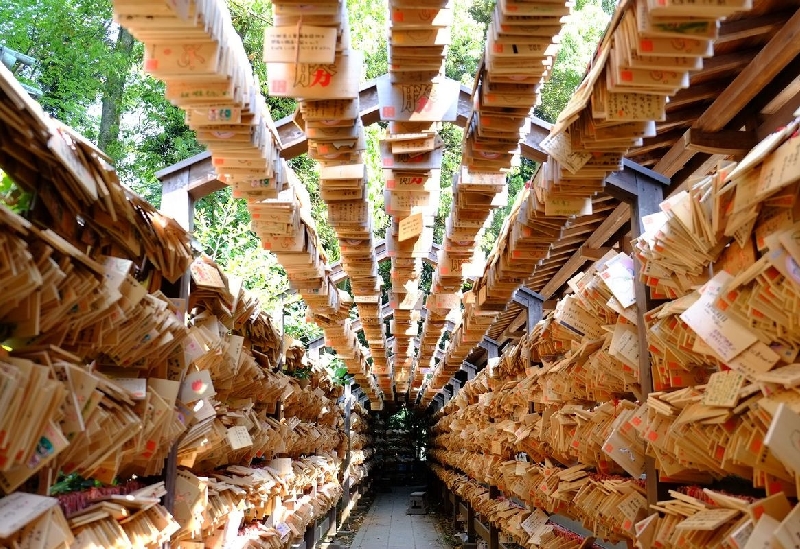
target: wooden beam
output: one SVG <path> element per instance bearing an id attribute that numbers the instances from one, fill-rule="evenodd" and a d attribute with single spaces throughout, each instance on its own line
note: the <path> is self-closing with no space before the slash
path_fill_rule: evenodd
<path id="1" fill-rule="evenodd" d="M 664 192 L 665 196 L 669 196 L 686 188 L 686 184 L 693 174 L 698 173 L 706 164 L 711 155 L 704 153 L 696 153 L 682 166 L 675 172 L 670 185 Z"/>
<path id="2" fill-rule="evenodd" d="M 525 334 L 518 334 L 518 333 L 522 326 L 526 324 L 527 320 L 527 309 L 522 309 L 516 317 L 511 321 L 498 339 L 499 342 L 504 342 L 510 339 L 520 339 L 518 338 Z"/>
<path id="3" fill-rule="evenodd" d="M 286 159 L 293 158 L 307 152 L 307 140 L 304 132 L 294 124 L 293 115 L 290 115 L 276 122 L 278 137 L 282 147 L 281 156 Z M 369 80 L 359 92 L 359 101 L 360 115 L 366 126 L 377 121 L 379 108 L 376 80 Z"/>
<path id="4" fill-rule="evenodd" d="M 278 136 L 282 146 L 281 156 L 286 159 L 293 158 L 307 152 L 307 141 L 304 133 L 294 123 L 291 115 L 276 122 Z M 540 148 L 539 143 L 549 134 L 550 124 L 532 115 L 531 120 L 531 131 L 521 145 L 522 155 L 533 160 L 542 162 L 547 159 L 547 154 Z M 360 116 L 364 125 L 368 126 L 380 120 L 379 109 L 379 101 L 376 80 L 371 80 L 362 87 L 359 93 Z M 465 127 L 472 112 L 473 104 L 471 89 L 461 85 L 459 95 L 457 99 L 457 116 L 455 124 L 461 127 Z"/>
<path id="5" fill-rule="evenodd" d="M 723 76 L 745 68 L 753 62 L 759 53 L 758 48 L 718 55 L 704 60 L 704 64 L 703 69 L 690 75 L 690 85 L 700 84 Z"/>
<path id="6" fill-rule="evenodd" d="M 556 306 L 557 306 L 558 300 L 556 299 L 549 299 L 543 302 L 543 311 L 548 311 L 555 310 Z"/>
<path id="7" fill-rule="evenodd" d="M 694 127 L 711 132 L 721 130 L 774 78 L 800 53 L 800 10 L 798 10 L 758 53 L 753 60 L 720 95 L 703 115 L 699 118 Z"/>
<path id="8" fill-rule="evenodd" d="M 582 246 L 578 251 L 581 255 L 583 259 L 591 261 L 597 261 L 601 259 L 605 254 L 613 249 L 610 247 L 596 247 Z"/>
<path id="9" fill-rule="evenodd" d="M 677 128 L 681 128 L 689 126 L 705 112 L 707 105 L 693 105 L 683 109 L 672 111 L 667 113 L 664 121 L 656 121 L 656 127 L 658 134 Z"/>
<path id="10" fill-rule="evenodd" d="M 785 12 L 781 12 L 752 17 L 744 16 L 740 19 L 722 22 L 719 29 L 719 35 L 715 43 L 715 47 L 732 42 L 745 39 L 777 32 L 790 15 Z"/>
<path id="11" fill-rule="evenodd" d="M 650 168 L 660 161 L 663 153 L 659 151 L 655 151 L 642 155 L 636 155 L 630 154 L 626 156 L 640 165 Z"/>
<path id="12" fill-rule="evenodd" d="M 684 131 L 680 129 L 674 129 L 649 138 L 643 138 L 643 146 L 631 150 L 625 156 L 629 158 L 650 153 L 657 150 L 671 147 L 674 143 L 674 142 L 683 137 Z"/>
<path id="13" fill-rule="evenodd" d="M 718 96 L 721 88 L 728 85 L 730 81 L 722 83 L 718 80 L 696 85 L 680 90 L 673 96 L 670 99 L 666 106 L 667 112 L 681 109 L 695 103 L 706 101 L 711 101 Z M 733 77 L 729 79 L 732 81 Z"/>
<path id="14" fill-rule="evenodd" d="M 800 50 L 800 11 L 796 11 L 789 20 L 752 61 L 717 98 L 714 102 L 696 121 L 691 127 L 713 133 L 730 125 L 729 129 L 738 129 L 745 125 L 745 108 L 748 107 L 757 112 L 769 104 L 800 72 L 798 57 Z M 671 191 L 679 187 L 685 179 L 673 177 L 679 173 L 683 176 L 688 175 L 686 168 L 697 152 L 686 148 L 687 140 L 683 139 L 676 142 L 672 147 L 655 166 L 654 170 L 672 178 Z M 700 165 L 708 158 L 704 157 Z"/>
<path id="15" fill-rule="evenodd" d="M 620 204 L 586 240 L 583 248 L 597 248 L 604 245 L 618 230 L 629 222 L 631 210 L 629 204 Z M 542 289 L 539 293 L 546 299 L 551 298 L 582 266 L 586 261 L 579 249 L 562 265 L 558 271 Z"/>
<path id="16" fill-rule="evenodd" d="M 531 130 L 521 144 L 521 154 L 526 158 L 542 163 L 547 160 L 548 155 L 540 146 L 541 141 L 549 135 L 551 125 L 535 116 L 531 116 Z"/>
<path id="17" fill-rule="evenodd" d="M 758 142 L 755 131 L 750 131 L 722 130 L 714 132 L 709 132 L 694 128 L 690 128 L 684 135 L 685 144 L 687 149 L 697 152 L 704 152 L 710 154 L 719 154 L 727 156 L 743 156 L 753 148 Z"/>
<path id="18" fill-rule="evenodd" d="M 792 119 L 795 113 L 800 107 L 800 76 L 798 76 L 767 105 L 761 112 L 761 123 L 756 132 L 757 139 L 760 141 L 780 127 L 785 125 L 787 121 Z"/>

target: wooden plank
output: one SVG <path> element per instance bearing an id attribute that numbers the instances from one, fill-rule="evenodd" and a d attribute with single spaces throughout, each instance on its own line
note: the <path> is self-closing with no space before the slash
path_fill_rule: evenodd
<path id="1" fill-rule="evenodd" d="M 540 147 L 541 141 L 549 135 L 551 125 L 535 116 L 531 116 L 531 130 L 521 144 L 521 154 L 527 158 L 541 163 L 547 160 L 548 154 Z"/>
<path id="2" fill-rule="evenodd" d="M 473 522 L 475 534 L 488 543 L 489 543 L 490 539 L 490 533 L 489 528 L 485 525 L 476 517 Z"/>
<path id="3" fill-rule="evenodd" d="M 597 261 L 603 257 L 607 253 L 613 249 L 610 247 L 596 247 L 582 246 L 579 250 L 579 252 L 584 259 L 591 261 Z"/>
<path id="4" fill-rule="evenodd" d="M 732 52 L 727 54 L 717 55 L 704 61 L 703 69 L 690 75 L 690 85 L 697 84 L 709 81 L 745 68 L 753 62 L 759 53 L 759 49 L 748 49 L 750 50 Z"/>
<path id="5" fill-rule="evenodd" d="M 638 155 L 630 154 L 625 156 L 640 165 L 649 168 L 655 165 L 659 161 L 661 160 L 663 154 L 658 151 L 653 152 L 642 155 Z"/>
<path id="6" fill-rule="evenodd" d="M 519 313 L 508 325 L 499 338 L 499 341 L 505 343 L 506 340 L 511 339 L 517 339 L 520 335 L 515 335 L 527 321 L 527 309 L 522 309 Z"/>
<path id="7" fill-rule="evenodd" d="M 689 107 L 667 113 L 664 121 L 656 122 L 656 129 L 659 134 L 676 128 L 680 128 L 689 126 L 704 113 L 707 108 L 707 105 L 694 105 Z"/>
<path id="8" fill-rule="evenodd" d="M 711 101 L 719 95 L 719 90 L 728 85 L 729 81 L 722 82 L 716 80 L 711 82 L 695 85 L 678 91 L 674 96 L 670 97 L 670 101 L 666 104 L 666 109 L 668 113 L 675 110 L 686 107 L 692 104 L 707 101 Z"/>
<path id="9" fill-rule="evenodd" d="M 697 152 L 686 148 L 686 136 L 683 138 L 677 141 L 655 166 L 654 170 L 671 178 L 681 170 L 692 158 Z"/>
<path id="10" fill-rule="evenodd" d="M 644 138 L 642 146 L 630 150 L 626 156 L 627 158 L 636 157 L 658 150 L 671 147 L 676 141 L 684 136 L 684 131 L 680 129 L 674 129 L 649 138 Z"/>
<path id="11" fill-rule="evenodd" d="M 756 131 L 757 139 L 760 141 L 793 118 L 794 113 L 800 108 L 800 76 L 798 76 L 783 90 L 761 111 L 762 119 L 760 126 Z"/>
<path id="12" fill-rule="evenodd" d="M 694 127 L 711 132 L 721 130 L 776 76 L 800 53 L 800 10 L 798 10 L 758 53 L 753 60 L 720 95 L 709 108 L 697 121 Z"/>
<path id="13" fill-rule="evenodd" d="M 722 130 L 713 132 L 709 132 L 694 128 L 690 128 L 684 136 L 686 148 L 698 152 L 704 152 L 710 154 L 719 154 L 727 156 L 742 156 L 748 152 L 758 143 L 755 131 Z"/>
<path id="14" fill-rule="evenodd" d="M 584 246 L 591 248 L 596 248 L 604 245 L 609 239 L 614 234 L 630 220 L 630 205 L 621 203 L 606 219 L 586 240 Z M 534 285 L 533 289 L 537 291 L 546 299 L 550 298 L 582 267 L 586 260 L 579 249 L 560 267 L 558 271 L 540 291 Z M 538 269 L 534 278 L 539 274 Z"/>
<path id="15" fill-rule="evenodd" d="M 715 47 L 732 42 L 767 34 L 772 34 L 778 31 L 786 20 L 791 16 L 785 12 L 781 12 L 752 17 L 745 16 L 740 19 L 731 21 L 723 21 L 720 26 L 718 39 L 715 42 Z"/>

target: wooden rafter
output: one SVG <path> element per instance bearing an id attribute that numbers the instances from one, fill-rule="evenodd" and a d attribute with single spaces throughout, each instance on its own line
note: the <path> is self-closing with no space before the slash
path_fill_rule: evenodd
<path id="1" fill-rule="evenodd" d="M 691 127 L 707 132 L 715 132 L 725 129 L 771 81 L 783 71 L 800 53 L 800 9 L 792 16 L 736 77 L 733 81 L 698 118 Z M 687 143 L 692 143 L 690 130 L 683 139 L 679 139 L 656 165 L 655 170 L 670 177 L 681 171 L 698 152 L 687 147 Z M 674 184 L 681 183 L 675 180 Z"/>
<path id="2" fill-rule="evenodd" d="M 589 248 L 598 248 L 604 245 L 617 231 L 628 223 L 630 219 L 630 206 L 626 204 L 620 204 L 614 210 L 589 237 L 585 240 L 584 247 Z M 546 299 L 550 298 L 580 269 L 587 260 L 583 255 L 581 249 L 577 249 L 563 265 L 559 266 L 557 272 L 539 292 Z"/>

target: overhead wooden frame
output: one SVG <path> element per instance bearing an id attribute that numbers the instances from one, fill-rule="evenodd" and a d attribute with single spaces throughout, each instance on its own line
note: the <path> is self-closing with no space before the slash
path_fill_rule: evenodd
<path id="1" fill-rule="evenodd" d="M 194 207 L 192 203 L 226 186 L 217 179 L 211 160 L 211 152 L 205 151 L 159 171 L 155 175 L 162 183 L 162 203 L 170 214 L 175 210 L 182 217 Z M 307 152 L 308 143 L 305 134 L 294 122 L 291 115 L 276 122 L 278 137 L 282 147 L 281 157 L 287 160 L 301 155 Z M 551 125 L 532 115 L 530 132 L 520 146 L 522 156 L 531 160 L 542 162 L 547 159 L 547 153 L 538 145 L 549 133 Z M 371 80 L 364 85 L 359 94 L 360 115 L 363 124 L 367 126 L 379 121 L 379 107 L 376 80 Z M 458 100 L 457 118 L 455 124 L 461 127 L 465 126 L 472 111 L 472 101 L 471 90 L 461 84 Z"/>
<path id="2" fill-rule="evenodd" d="M 720 158 L 741 157 L 759 141 L 787 120 L 800 104 L 800 9 L 793 4 L 790 14 L 785 11 L 723 23 L 717 44 L 725 44 L 737 40 L 759 36 L 769 37 L 763 47 L 737 52 L 741 59 L 750 59 L 731 80 L 718 87 L 717 93 L 710 97 L 699 94 L 701 98 L 713 99 L 710 105 L 697 105 L 701 112 L 696 116 L 686 116 L 691 125 L 679 136 L 663 134 L 646 141 L 642 148 L 632 151 L 632 156 L 649 152 L 659 145 L 665 145 L 671 137 L 676 140 L 654 165 L 652 169 L 671 178 L 672 183 L 668 193 L 677 189 L 690 177 L 707 173 Z M 715 82 L 708 82 L 700 92 L 711 91 Z M 693 94 L 691 86 L 685 94 Z"/>

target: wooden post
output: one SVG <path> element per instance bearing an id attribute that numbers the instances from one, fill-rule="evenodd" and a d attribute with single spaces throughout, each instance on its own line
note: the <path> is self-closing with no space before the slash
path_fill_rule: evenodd
<path id="1" fill-rule="evenodd" d="M 494 524 L 490 522 L 488 526 L 489 526 L 489 549 L 499 549 L 499 530 Z M 490 499 L 498 499 L 500 493 L 499 489 L 495 486 L 489 486 L 489 495 Z"/>
<path id="2" fill-rule="evenodd" d="M 194 226 L 194 200 L 188 190 L 190 176 L 188 169 L 176 171 L 165 176 L 162 180 L 162 200 L 161 213 L 175 219 L 182 228 L 191 233 Z M 166 493 L 164 499 L 164 507 L 168 512 L 173 513 L 176 495 L 178 450 L 180 439 L 171 446 L 167 457 L 164 474 Z M 191 279 L 191 275 L 188 271 L 173 284 L 165 281 L 162 287 L 162 291 L 167 297 L 178 298 L 184 303 L 184 311 L 188 313 L 188 307 Z M 162 543 L 162 549 L 169 549 L 170 545 L 169 540 Z M 185 316 L 181 321 L 186 322 Z"/>
<path id="3" fill-rule="evenodd" d="M 497 342 L 486 336 L 485 335 L 479 344 L 479 346 L 486 349 L 488 359 L 498 358 L 500 353 L 500 346 Z"/>
<path id="4" fill-rule="evenodd" d="M 528 334 L 532 331 L 534 326 L 543 318 L 543 312 L 544 300 L 542 296 L 524 287 L 521 287 L 515 291 L 512 300 L 526 307 L 527 315 L 527 321 L 526 328 Z"/>
<path id="5" fill-rule="evenodd" d="M 625 159 L 623 171 L 610 174 L 606 180 L 606 192 L 629 204 L 631 209 L 631 238 L 638 238 L 644 231 L 642 220 L 643 217 L 660 211 L 660 204 L 663 200 L 665 187 L 669 185 L 670 179 Z M 642 393 L 641 397 L 644 402 L 653 389 L 651 366 L 647 340 L 647 327 L 645 321 L 645 315 L 653 306 L 646 286 L 640 279 L 641 264 L 634 260 L 634 283 L 637 308 L 637 324 L 639 348 L 639 378 Z M 645 457 L 646 486 L 648 503 L 653 506 L 660 498 L 662 488 L 659 484 L 654 458 Z"/>
<path id="6" fill-rule="evenodd" d="M 312 521 L 308 526 L 304 534 L 304 538 L 306 549 L 314 549 L 316 546 L 316 539 L 317 521 Z"/>

